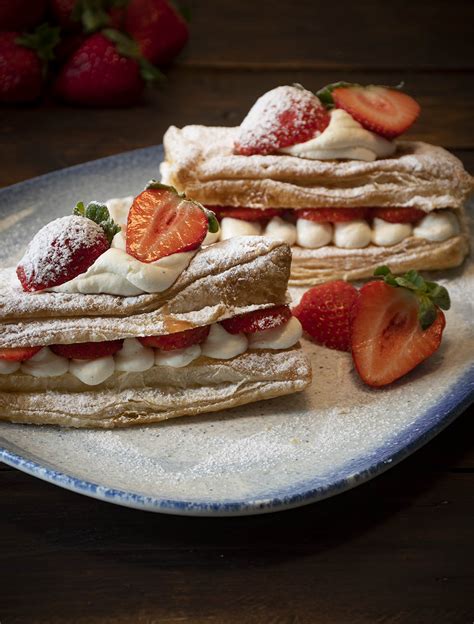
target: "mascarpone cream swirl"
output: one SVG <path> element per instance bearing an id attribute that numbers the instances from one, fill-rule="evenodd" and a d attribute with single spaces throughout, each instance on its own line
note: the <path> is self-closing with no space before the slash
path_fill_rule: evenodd
<path id="1" fill-rule="evenodd" d="M 351 159 L 366 161 L 372 161 L 392 155 L 396 150 L 396 144 L 366 129 L 348 113 L 341 109 L 332 109 L 330 113 L 330 122 L 324 131 L 317 136 L 305 142 L 278 150 L 283 153 L 303 158 L 318 160 Z"/>

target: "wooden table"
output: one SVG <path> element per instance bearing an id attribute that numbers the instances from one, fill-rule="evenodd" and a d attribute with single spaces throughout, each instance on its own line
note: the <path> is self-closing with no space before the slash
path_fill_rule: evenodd
<path id="1" fill-rule="evenodd" d="M 472 408 L 423 449 L 383 475 L 354 490 L 311 506 L 274 515 L 219 520 L 171 517 L 125 509 L 76 495 L 0 464 L 0 624 L 129 623 L 368 623 L 467 624 L 474 621 L 474 496 L 474 429 Z M 0 184 L 5 185 L 83 161 L 160 142 L 168 124 L 238 124 L 256 97 L 272 86 L 298 81 L 311 89 L 341 79 L 364 83 L 396 84 L 401 80 L 422 105 L 422 116 L 408 136 L 444 145 L 463 159 L 469 171 L 474 171 L 474 98 L 472 29 L 474 4 L 460 0 L 407 3 L 403 0 L 319 3 L 312 0 L 289 3 L 278 0 L 226 2 L 215 0 L 191 1 L 193 38 L 182 58 L 168 71 L 167 85 L 134 109 L 91 110 L 63 107 L 51 101 L 37 107 L 1 109 Z"/>

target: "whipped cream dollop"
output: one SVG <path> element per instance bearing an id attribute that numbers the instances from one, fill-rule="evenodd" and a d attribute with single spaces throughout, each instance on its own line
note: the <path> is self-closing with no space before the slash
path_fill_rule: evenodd
<path id="1" fill-rule="evenodd" d="M 173 254 L 151 263 L 143 263 L 125 252 L 125 239 L 123 233 L 119 232 L 112 241 L 113 246 L 104 253 L 83 273 L 71 280 L 48 290 L 61 293 L 108 294 L 123 296 L 132 296 L 147 293 L 155 293 L 163 291 L 170 287 L 187 267 L 198 250 Z"/>
<path id="2" fill-rule="evenodd" d="M 400 242 L 411 235 L 413 229 L 411 223 L 391 223 L 379 218 L 375 217 L 372 224 L 372 243 L 379 246 L 392 246 Z"/>
<path id="3" fill-rule="evenodd" d="M 44 347 L 32 357 L 21 364 L 21 372 L 37 377 L 53 377 L 62 375 L 69 370 L 69 359 L 57 355 L 47 347 Z"/>
<path id="4" fill-rule="evenodd" d="M 175 368 L 181 368 L 186 366 L 196 359 L 201 355 L 201 346 L 197 344 L 185 348 L 172 350 L 171 351 L 157 350 L 155 354 L 155 364 L 159 366 L 169 366 Z"/>
<path id="5" fill-rule="evenodd" d="M 249 342 L 249 348 L 258 349 L 286 349 L 296 344 L 302 336 L 303 331 L 300 321 L 295 317 L 291 317 L 287 323 L 276 327 L 254 333 L 248 336 Z"/>
<path id="6" fill-rule="evenodd" d="M 371 242 L 372 232 L 369 224 L 364 220 L 356 220 L 348 222 L 334 223 L 334 243 L 337 247 L 349 249 L 360 248 L 364 248 Z"/>
<path id="7" fill-rule="evenodd" d="M 100 384 L 111 376 L 115 370 L 115 362 L 113 356 L 104 356 L 104 357 L 88 360 L 71 359 L 69 363 L 69 372 L 87 385 L 94 386 Z"/>
<path id="8" fill-rule="evenodd" d="M 321 134 L 305 142 L 278 150 L 283 153 L 303 158 L 319 160 L 350 159 L 366 161 L 371 161 L 392 155 L 396 150 L 396 144 L 366 129 L 348 113 L 341 109 L 332 109 L 330 113 L 330 123 Z"/>
<path id="9" fill-rule="evenodd" d="M 221 241 L 240 236 L 257 236 L 261 234 L 262 230 L 262 226 L 258 221 L 254 222 L 237 219 L 230 217 L 224 217 L 221 222 L 220 227 L 221 232 L 220 237 Z"/>
<path id="10" fill-rule="evenodd" d="M 17 361 L 5 360 L 1 359 L 0 362 L 0 374 L 10 374 L 19 370 L 21 365 L 21 361 Z"/>
<path id="11" fill-rule="evenodd" d="M 268 237 L 274 240 L 282 240 L 291 246 L 295 244 L 297 237 L 297 232 L 296 227 L 293 223 L 286 221 L 280 217 L 276 216 L 269 221 L 264 231 L 264 236 Z"/>
<path id="12" fill-rule="evenodd" d="M 297 238 L 297 244 L 302 247 L 314 249 L 327 245 L 332 241 L 333 233 L 333 228 L 331 224 L 327 222 L 317 222 L 305 219 L 298 219 L 296 224 Z"/>
<path id="13" fill-rule="evenodd" d="M 211 327 L 208 337 L 202 346 L 202 355 L 216 359 L 230 359 L 246 351 L 248 347 L 248 338 L 243 334 L 231 334 L 225 330 L 223 326 L 218 323 L 214 323 Z"/>
<path id="14" fill-rule="evenodd" d="M 147 370 L 153 366 L 155 362 L 155 354 L 153 349 L 145 346 L 138 340 L 134 338 L 126 338 L 123 343 L 122 349 L 116 353 L 114 357 L 116 370 L 124 372 L 142 372 Z"/>
<path id="15" fill-rule="evenodd" d="M 450 238 L 460 233 L 460 227 L 458 219 L 455 214 L 447 210 L 443 210 L 430 213 L 423 218 L 413 230 L 413 236 L 433 242 L 441 242 Z"/>

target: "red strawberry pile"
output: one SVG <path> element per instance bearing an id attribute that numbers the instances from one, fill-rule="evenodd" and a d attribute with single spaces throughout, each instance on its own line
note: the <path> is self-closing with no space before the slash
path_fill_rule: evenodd
<path id="1" fill-rule="evenodd" d="M 157 66 L 167 65 L 184 48 L 189 36 L 187 23 L 168 0 L 13 0 L 0 3 L 0 102 L 33 102 L 49 91 L 62 101 L 87 106 L 126 106 L 136 103 L 140 98 L 147 83 L 159 82 L 163 77 Z"/>
<path id="2" fill-rule="evenodd" d="M 410 271 L 399 277 L 392 275 L 388 267 L 380 267 L 374 272 L 380 279 L 366 283 L 360 290 L 341 280 L 326 283 L 311 289 L 304 294 L 299 305 L 294 308 L 293 313 L 300 321 L 304 329 L 314 341 L 330 348 L 351 352 L 355 367 L 362 380 L 370 386 L 378 387 L 390 384 L 410 371 L 435 352 L 439 348 L 445 324 L 444 310 L 450 309 L 450 301 L 447 289 L 435 283 L 426 281 L 415 271 Z"/>
<path id="3" fill-rule="evenodd" d="M 414 123 L 420 113 L 420 106 L 414 99 L 396 88 L 373 85 L 364 86 L 345 82 L 329 84 L 318 91 L 315 95 L 298 84 L 278 87 L 266 93 L 258 99 L 241 124 L 234 148 L 234 153 L 248 156 L 258 154 L 262 155 L 278 153 L 282 148 L 305 142 L 320 135 L 329 124 L 330 119 L 329 110 L 335 108 L 343 109 L 347 112 L 366 129 L 388 139 L 392 139 L 402 134 Z"/>

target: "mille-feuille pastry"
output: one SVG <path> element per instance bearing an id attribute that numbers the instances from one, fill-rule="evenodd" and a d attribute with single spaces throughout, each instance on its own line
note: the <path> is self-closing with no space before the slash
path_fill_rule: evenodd
<path id="1" fill-rule="evenodd" d="M 262 237 L 244 237 L 203 246 L 214 239 L 219 227 L 213 213 L 156 182 L 135 198 L 131 207 L 115 202 L 111 209 L 119 225 L 110 216 L 106 206 L 93 202 L 86 207 L 79 203 L 73 216 L 59 218 L 42 228 L 31 241 L 17 267 L 0 271 L 0 419 L 21 423 L 52 424 L 75 427 L 111 428 L 155 422 L 174 417 L 209 412 L 303 390 L 311 381 L 311 368 L 299 345 L 301 326 L 286 304 L 291 255 L 287 244 Z"/>
<path id="2" fill-rule="evenodd" d="M 411 97 L 397 90 L 374 86 L 367 87 L 340 83 L 322 89 L 317 96 L 297 85 L 276 88 L 259 98 L 239 127 L 187 126 L 181 129 L 170 127 L 164 137 L 165 159 L 161 168 L 162 180 L 191 195 L 215 212 L 221 220 L 221 240 L 243 234 L 268 236 L 284 240 L 292 245 L 293 257 L 290 285 L 309 285 L 336 278 L 355 279 L 369 277 L 377 266 L 388 263 L 394 273 L 410 269 L 443 269 L 460 265 L 469 251 L 463 204 L 472 189 L 472 181 L 459 160 L 442 148 L 421 142 L 392 140 L 414 123 L 420 108 Z"/>

